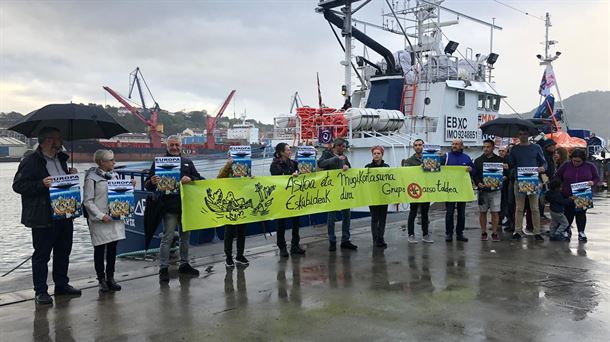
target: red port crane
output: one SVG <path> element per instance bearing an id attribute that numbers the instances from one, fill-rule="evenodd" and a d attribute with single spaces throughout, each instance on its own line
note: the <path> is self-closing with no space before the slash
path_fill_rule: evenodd
<path id="1" fill-rule="evenodd" d="M 218 121 L 221 117 L 229 104 L 234 95 L 237 90 L 232 90 L 220 108 L 216 116 L 214 117 L 207 115 L 207 149 L 212 150 L 216 148 L 215 142 L 214 131 L 216 127 Z"/>
<path id="2" fill-rule="evenodd" d="M 136 85 L 138 90 L 142 108 L 142 112 L 146 115 L 142 115 L 139 109 L 133 106 L 124 98 L 108 86 L 103 86 L 103 89 L 109 93 L 123 105 L 128 110 L 142 122 L 146 125 L 150 138 L 151 144 L 153 148 L 158 148 L 162 147 L 161 140 L 161 134 L 163 130 L 163 126 L 158 124 L 158 113 L 160 109 L 159 105 L 154 99 L 138 66 L 134 71 L 130 73 L 130 88 L 128 98 L 130 98 L 134 88 Z M 141 84 L 142 81 L 154 102 L 154 108 L 147 108 L 145 102 Z"/>

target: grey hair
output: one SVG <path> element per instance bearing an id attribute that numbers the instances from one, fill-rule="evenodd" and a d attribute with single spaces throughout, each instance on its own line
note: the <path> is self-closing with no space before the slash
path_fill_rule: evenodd
<path id="1" fill-rule="evenodd" d="M 180 136 L 178 135 L 169 135 L 171 136 L 167 137 L 166 142 L 173 141 L 180 141 L 178 142 L 182 143 L 182 140 Z"/>
<path id="2" fill-rule="evenodd" d="M 56 132 L 61 133 L 59 129 L 55 128 L 56 127 L 45 126 L 39 131 L 37 137 L 39 144 L 40 144 L 45 141 L 45 140 L 51 136 L 51 134 Z"/>
<path id="3" fill-rule="evenodd" d="M 94 162 L 99 165 L 103 162 L 106 161 L 114 159 L 114 154 L 112 150 L 100 149 L 96 151 L 95 152 L 93 158 Z"/>

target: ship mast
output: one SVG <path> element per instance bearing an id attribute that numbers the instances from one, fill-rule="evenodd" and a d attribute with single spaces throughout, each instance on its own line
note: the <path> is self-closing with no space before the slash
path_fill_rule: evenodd
<path id="1" fill-rule="evenodd" d="M 535 56 L 540 60 L 540 65 L 544 66 L 548 66 L 550 71 L 554 74 L 554 71 L 552 63 L 560 57 L 561 53 L 560 51 L 556 51 L 554 55 L 551 55 L 550 50 L 551 47 L 559 42 L 554 40 L 549 40 L 549 28 L 552 26 L 549 12 L 547 12 L 545 18 L 545 40 L 544 44 L 545 48 L 545 53 L 543 57 L 539 54 Z M 567 116 L 565 116 L 565 108 L 563 104 L 563 101 L 558 84 L 556 77 L 555 80 L 555 85 L 559 101 L 557 103 L 557 109 L 561 109 L 564 113 L 562 118 L 565 123 L 567 128 L 569 126 Z M 540 101 L 544 100 L 542 97 Z"/>

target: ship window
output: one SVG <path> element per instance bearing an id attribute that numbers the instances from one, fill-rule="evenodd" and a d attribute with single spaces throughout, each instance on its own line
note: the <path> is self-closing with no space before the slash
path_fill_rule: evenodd
<path id="1" fill-rule="evenodd" d="M 465 91 L 461 90 L 458 90 L 457 93 L 457 105 L 458 107 L 462 107 L 465 106 Z"/>
<path id="2" fill-rule="evenodd" d="M 498 110 L 499 112 L 501 101 L 501 97 L 497 96 L 495 96 L 494 99 L 493 110 L 497 112 Z"/>
<path id="3" fill-rule="evenodd" d="M 477 108 L 479 109 L 483 109 L 485 108 L 486 96 L 483 94 L 478 94 L 478 101 Z"/>
<path id="4" fill-rule="evenodd" d="M 491 110 L 492 108 L 493 100 L 493 96 L 489 95 L 487 96 L 486 107 L 484 107 L 488 110 Z"/>

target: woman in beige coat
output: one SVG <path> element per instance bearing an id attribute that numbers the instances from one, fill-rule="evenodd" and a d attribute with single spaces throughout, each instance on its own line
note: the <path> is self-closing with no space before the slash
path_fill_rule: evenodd
<path id="1" fill-rule="evenodd" d="M 110 150 L 97 150 L 94 155 L 94 162 L 99 166 L 90 168 L 85 174 L 83 202 L 88 215 L 87 220 L 94 249 L 94 263 L 99 283 L 99 290 L 102 292 L 121 290 L 121 286 L 117 284 L 114 278 L 117 244 L 119 240 L 125 239 L 125 226 L 123 220 L 113 220 L 108 214 L 108 188 L 107 181 L 118 177 L 114 170 L 114 153 Z M 104 254 L 106 257 L 106 266 L 104 269 Z"/>

